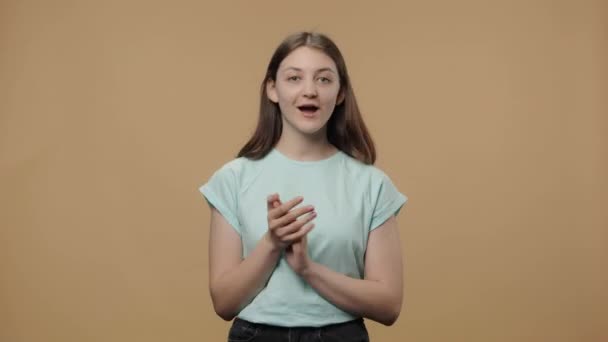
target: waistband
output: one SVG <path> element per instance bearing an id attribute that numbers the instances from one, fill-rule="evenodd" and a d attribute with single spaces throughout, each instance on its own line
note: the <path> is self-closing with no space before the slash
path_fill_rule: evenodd
<path id="1" fill-rule="evenodd" d="M 246 320 L 236 317 L 233 322 L 234 326 L 239 326 L 238 325 L 250 328 L 268 329 L 279 330 L 319 330 L 317 329 L 326 330 L 331 330 L 336 328 L 340 328 L 350 326 L 365 326 L 363 318 L 358 318 L 354 320 L 349 321 L 340 323 L 335 323 L 322 326 L 318 327 L 311 327 L 301 326 L 289 327 L 270 325 L 262 323 L 258 323 L 250 322 Z"/>

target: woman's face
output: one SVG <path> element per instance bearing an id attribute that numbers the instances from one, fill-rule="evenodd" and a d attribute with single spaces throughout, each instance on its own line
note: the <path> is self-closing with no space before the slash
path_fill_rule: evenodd
<path id="1" fill-rule="evenodd" d="M 293 130 L 307 135 L 321 133 L 332 114 L 336 105 L 342 102 L 344 96 L 340 91 L 340 82 L 337 68 L 333 60 L 320 50 L 304 46 L 294 50 L 280 63 L 275 82 L 269 81 L 266 90 L 270 100 L 278 104 L 282 114 L 284 126 L 288 125 Z"/>

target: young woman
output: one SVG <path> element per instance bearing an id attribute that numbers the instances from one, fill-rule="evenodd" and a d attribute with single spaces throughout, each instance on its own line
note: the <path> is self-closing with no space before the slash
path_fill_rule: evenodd
<path id="1" fill-rule="evenodd" d="M 261 86 L 261 101 L 258 125 L 253 136 L 233 159 L 225 164 L 199 189 L 210 205 L 209 272 L 210 292 L 216 313 L 225 320 L 235 319 L 229 333 L 228 341 L 369 341 L 363 317 L 388 325 L 394 324 L 400 312 L 403 297 L 401 252 L 396 217 L 408 198 L 398 191 L 387 175 L 374 165 L 376 154 L 374 145 L 361 116 L 342 55 L 335 44 L 325 34 L 302 32 L 287 37 L 277 48 L 271 59 Z"/>

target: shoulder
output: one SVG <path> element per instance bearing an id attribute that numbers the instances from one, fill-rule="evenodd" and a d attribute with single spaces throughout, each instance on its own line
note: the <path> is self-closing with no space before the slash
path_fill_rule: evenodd
<path id="1" fill-rule="evenodd" d="M 221 173 L 228 173 L 238 175 L 254 170 L 260 167 L 264 164 L 264 159 L 256 160 L 249 159 L 245 157 L 239 157 L 228 161 L 223 164 L 218 168 L 216 172 Z"/>
<path id="2" fill-rule="evenodd" d="M 246 158 L 242 157 L 240 157 L 228 161 L 221 165 L 216 171 L 216 173 L 229 174 L 238 174 L 243 171 L 242 170 L 246 163 Z"/>
<path id="3" fill-rule="evenodd" d="M 239 157 L 230 160 L 221 165 L 214 173 L 212 177 L 215 178 L 223 179 L 238 186 L 242 186 L 254 179 L 262 172 L 265 164 L 265 159 L 255 160 L 249 159 L 245 157 Z"/>
<path id="4" fill-rule="evenodd" d="M 345 159 L 344 157 L 345 163 L 344 164 L 346 169 L 350 176 L 356 180 L 361 181 L 367 180 L 372 184 L 385 181 L 384 180 L 389 178 L 386 172 L 377 166 L 370 164 L 366 164 L 354 158 L 345 154 Z"/>

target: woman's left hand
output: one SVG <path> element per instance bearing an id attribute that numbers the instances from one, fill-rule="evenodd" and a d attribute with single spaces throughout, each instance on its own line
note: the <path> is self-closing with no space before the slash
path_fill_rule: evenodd
<path id="1" fill-rule="evenodd" d="M 285 257 L 288 264 L 298 275 L 302 275 L 305 270 L 307 270 L 311 262 L 308 256 L 307 245 L 307 235 L 305 235 L 298 241 L 293 243 L 285 248 Z M 281 201 L 276 201 L 272 204 L 275 208 L 281 205 Z"/>
<path id="2" fill-rule="evenodd" d="M 301 275 L 310 267 L 311 261 L 308 255 L 307 244 L 307 236 L 305 235 L 298 241 L 293 243 L 285 249 L 285 257 L 287 262 L 292 269 L 299 275 Z"/>

